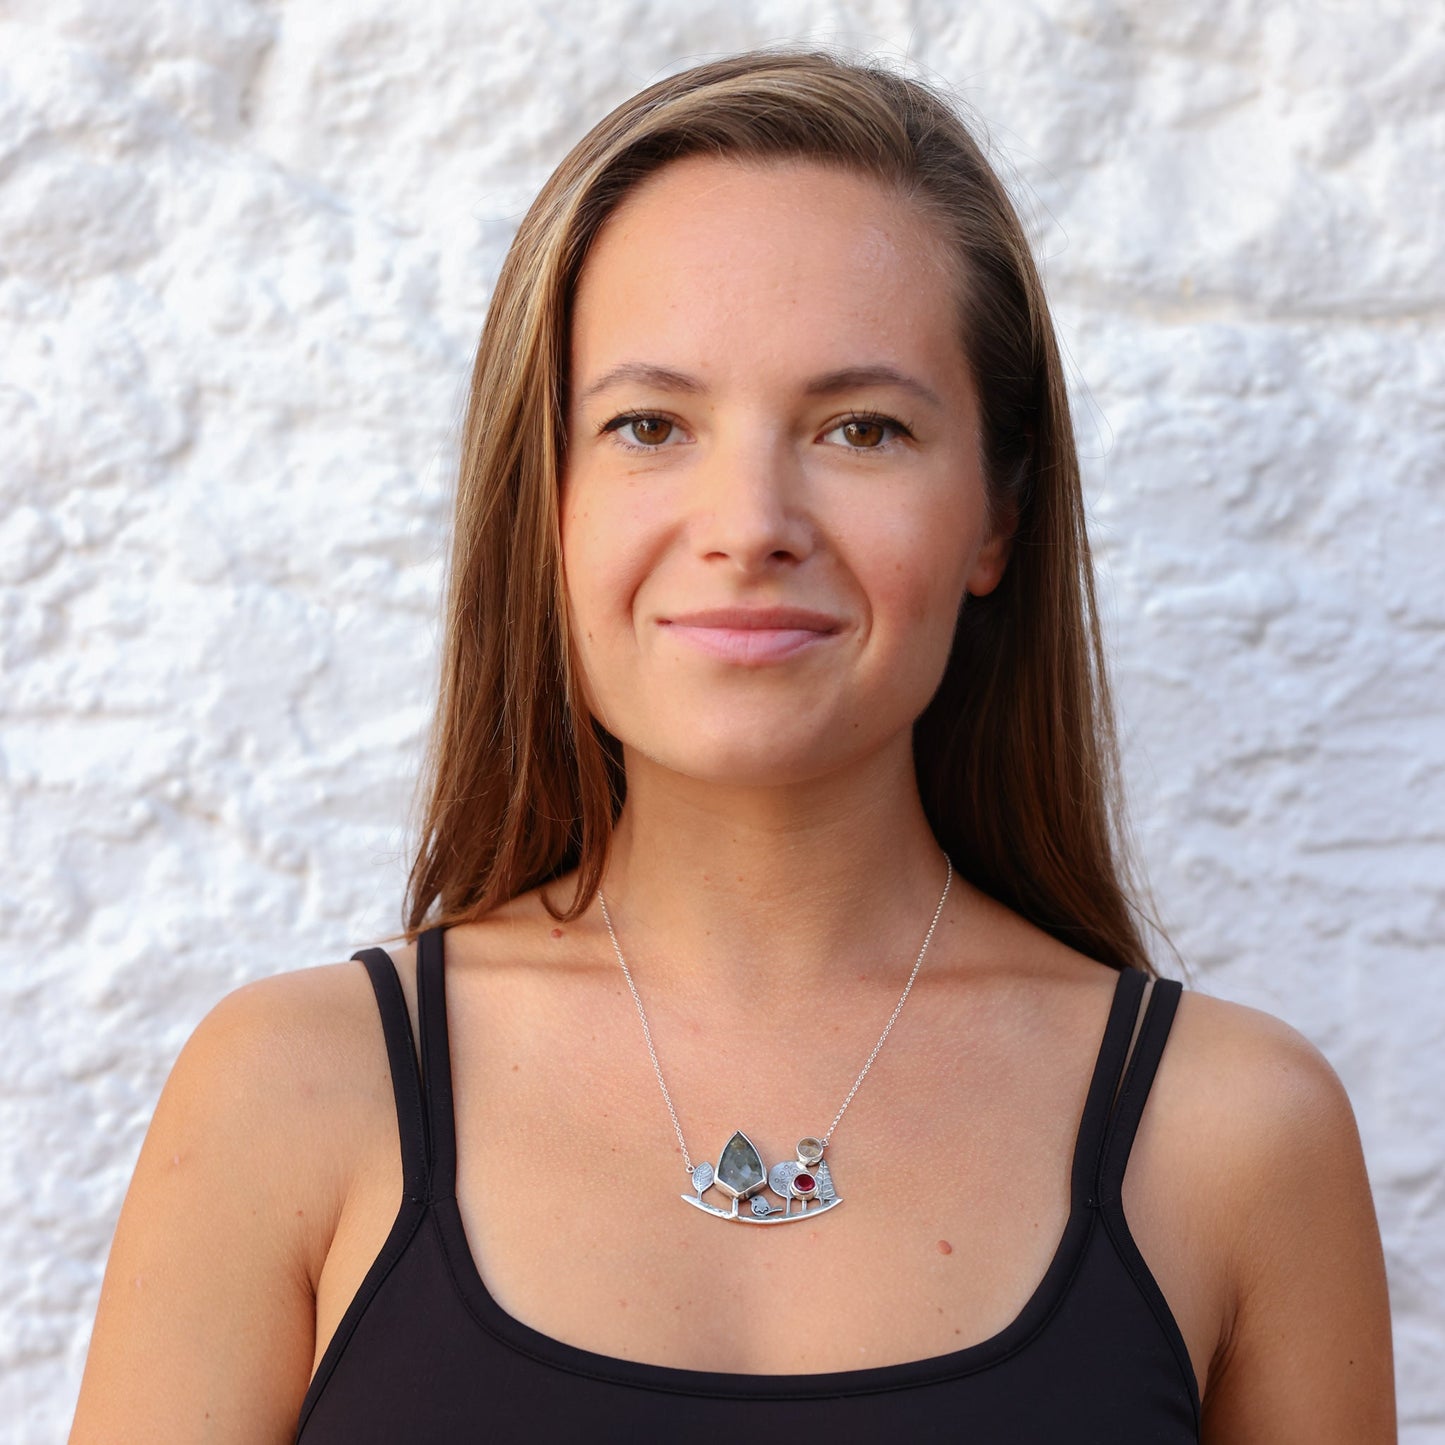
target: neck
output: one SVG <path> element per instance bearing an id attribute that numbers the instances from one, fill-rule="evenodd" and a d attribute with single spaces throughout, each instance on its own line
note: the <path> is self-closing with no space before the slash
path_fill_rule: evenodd
<path id="1" fill-rule="evenodd" d="M 912 969 L 943 890 L 948 867 L 922 811 L 910 752 L 902 748 L 841 780 L 825 778 L 780 789 L 722 789 L 698 784 L 629 758 L 627 801 L 616 829 L 602 890 L 624 955 L 643 995 L 706 1011 L 708 1017 L 806 1019 L 819 1000 L 835 997 L 844 984 L 852 997 L 896 996 Z M 964 891 L 955 877 L 948 902 L 958 906 Z M 936 959 L 947 911 L 928 951 Z"/>

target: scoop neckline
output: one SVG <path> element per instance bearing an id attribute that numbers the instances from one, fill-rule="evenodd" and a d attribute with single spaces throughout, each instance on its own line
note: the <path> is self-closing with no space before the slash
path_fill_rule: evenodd
<path id="1" fill-rule="evenodd" d="M 1078 1171 L 1095 1084 L 1105 1056 L 1108 1030 L 1132 968 L 1119 971 L 1070 1157 L 1070 1209 L 1049 1265 L 1015 1317 L 995 1334 L 954 1351 L 886 1365 L 836 1371 L 777 1374 L 747 1374 L 693 1369 L 622 1358 L 572 1345 L 525 1324 L 503 1308 L 486 1285 L 467 1238 L 455 1191 L 455 1141 L 446 1139 L 446 1188 L 427 1194 L 427 1212 L 450 1268 L 448 1272 L 464 1305 L 483 1328 L 508 1347 L 558 1369 L 625 1385 L 687 1395 L 744 1398 L 814 1398 L 873 1393 L 955 1378 L 995 1365 L 1027 1344 L 1043 1328 L 1064 1299 L 1098 1221 L 1098 1212 L 1079 1185 Z M 447 928 L 436 928 L 438 952 L 438 1054 L 446 1127 L 454 1131 L 451 1097 L 451 1065 L 446 1012 L 445 948 Z M 442 1119 L 432 1117 L 433 1133 L 441 1132 Z M 442 1142 L 433 1136 L 430 1147 L 435 1151 Z"/>
<path id="2" fill-rule="evenodd" d="M 998 1363 L 1027 1344 L 1047 1322 L 1061 1302 L 1094 1228 L 1096 1212 L 1075 1198 L 1050 1263 L 1016 1316 L 996 1333 L 980 1341 L 946 1353 L 879 1366 L 833 1371 L 780 1374 L 753 1374 L 693 1369 L 613 1356 L 567 1343 L 526 1324 L 501 1307 L 489 1290 L 472 1254 L 455 1193 L 429 1201 L 432 1221 L 451 1267 L 449 1273 L 463 1302 L 479 1324 L 508 1347 L 558 1369 L 624 1385 L 690 1395 L 778 1399 L 860 1395 L 930 1383 L 973 1373 Z"/>

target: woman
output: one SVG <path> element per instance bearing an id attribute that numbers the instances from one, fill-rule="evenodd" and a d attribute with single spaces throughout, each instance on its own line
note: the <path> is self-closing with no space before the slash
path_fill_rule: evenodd
<path id="1" fill-rule="evenodd" d="M 1014 1441 L 1382 1442 L 1393 1437 L 1389 1323 L 1379 1237 L 1350 1106 L 1325 1060 L 1283 1023 L 1155 979 L 1134 921 L 1118 843 L 1109 706 L 1065 391 L 1047 308 L 1018 220 L 976 145 L 945 103 L 914 82 L 821 55 L 761 53 L 709 64 L 654 85 L 603 121 L 565 159 L 523 221 L 498 283 L 478 353 L 462 457 L 440 707 L 404 947 L 267 979 L 232 993 L 196 1029 L 163 1092 L 114 1241 L 72 1439 L 367 1441 L 885 1438 L 885 1432 Z"/>

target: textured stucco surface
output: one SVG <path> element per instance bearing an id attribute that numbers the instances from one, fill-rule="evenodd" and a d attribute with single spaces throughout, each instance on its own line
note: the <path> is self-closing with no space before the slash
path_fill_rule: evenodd
<path id="1" fill-rule="evenodd" d="M 223 993 L 249 977 L 341 958 L 396 925 L 409 794 L 429 705 L 455 418 L 490 284 L 518 216 L 549 169 L 594 118 L 661 72 L 726 49 L 813 36 L 916 61 L 976 106 L 1030 218 L 1071 361 L 1139 835 L 1161 912 L 1201 988 L 1279 1013 L 1320 1045 L 1351 1089 L 1388 1249 L 1405 1441 L 1445 1441 L 1445 687 L 1445 380 L 1442 176 L 1445 141 L 1445 10 L 1437 4 L 1016 0 L 771 4 L 550 3 L 5 0 L 0 5 L 0 903 L 0 1122 L 0 1437 L 29 1442 L 64 1437 L 119 1201 L 164 1077 L 189 1030 Z"/>

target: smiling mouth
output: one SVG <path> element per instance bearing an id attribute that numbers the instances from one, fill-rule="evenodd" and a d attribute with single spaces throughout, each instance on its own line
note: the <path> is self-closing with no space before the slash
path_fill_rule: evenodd
<path id="1" fill-rule="evenodd" d="M 749 666 L 783 661 L 811 649 L 837 635 L 841 627 L 838 620 L 821 613 L 782 608 L 761 610 L 726 609 L 658 620 L 676 640 L 689 648 L 725 661 Z"/>

